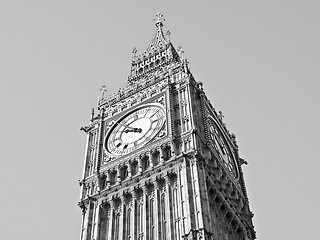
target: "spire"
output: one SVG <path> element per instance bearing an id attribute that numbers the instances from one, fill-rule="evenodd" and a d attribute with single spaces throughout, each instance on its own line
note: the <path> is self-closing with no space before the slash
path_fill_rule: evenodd
<path id="1" fill-rule="evenodd" d="M 176 62 L 181 61 L 178 54 L 171 43 L 170 38 L 171 33 L 168 31 L 164 35 L 163 28 L 163 23 L 165 20 L 161 13 L 157 13 L 154 20 L 156 31 L 153 39 L 149 45 L 146 49 L 142 54 L 137 55 L 137 50 L 135 47 L 132 52 L 131 72 L 127 82 L 131 83 L 137 81 L 142 75 L 148 74 L 154 71 L 160 67 L 160 66 L 168 64 L 173 61 Z"/>
<path id="2" fill-rule="evenodd" d="M 156 28 L 156 33 L 151 43 L 146 50 L 145 53 L 150 53 L 157 49 L 165 47 L 170 41 L 170 34 L 167 34 L 167 39 L 164 35 L 162 27 L 163 27 L 163 22 L 166 20 L 162 17 L 164 16 L 160 13 L 158 13 L 157 12 L 156 17 L 154 20 Z"/>

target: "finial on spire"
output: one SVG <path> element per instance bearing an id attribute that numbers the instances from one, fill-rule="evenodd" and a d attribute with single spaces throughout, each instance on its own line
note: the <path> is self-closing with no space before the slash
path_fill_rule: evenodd
<path id="1" fill-rule="evenodd" d="M 92 108 L 90 120 L 93 121 L 94 115 L 94 108 Z"/>
<path id="2" fill-rule="evenodd" d="M 220 112 L 219 110 L 218 115 L 219 118 L 222 122 L 224 117 L 224 116 L 221 110 Z"/>
<path id="3" fill-rule="evenodd" d="M 135 46 L 132 51 L 132 59 L 133 61 L 136 57 L 137 50 Z"/>
<path id="4" fill-rule="evenodd" d="M 154 19 L 156 27 L 162 27 L 163 26 L 163 22 L 166 20 L 164 19 L 162 14 L 158 12 L 156 15 L 156 18 Z"/>
<path id="5" fill-rule="evenodd" d="M 171 31 L 170 33 L 169 29 L 166 33 L 167 41 L 171 42 L 170 41 Z"/>
<path id="6" fill-rule="evenodd" d="M 105 85 L 102 85 L 101 89 L 100 87 L 100 90 L 102 94 L 101 99 L 104 99 L 104 95 L 107 91 L 107 87 Z"/>
<path id="7" fill-rule="evenodd" d="M 177 51 L 181 60 L 185 59 L 184 58 L 184 52 L 182 46 L 179 46 L 177 49 Z"/>

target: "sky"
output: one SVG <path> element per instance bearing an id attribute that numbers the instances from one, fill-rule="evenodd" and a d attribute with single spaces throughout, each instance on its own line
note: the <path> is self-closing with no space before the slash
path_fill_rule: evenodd
<path id="1" fill-rule="evenodd" d="M 228 129 L 236 134 L 240 156 L 248 162 L 243 168 L 251 209 L 254 213 L 253 223 L 259 240 L 295 240 L 319 238 L 320 192 L 318 184 L 320 129 L 319 125 L 320 55 L 320 1 L 275 0 L 263 1 L 256 0 L 168 1 L 142 1 L 28 0 L 0 0 L 0 54 L 1 164 L 0 231 L 1 239 L 30 239 L 35 240 L 80 239 L 81 210 L 77 205 L 81 191 L 77 181 L 81 179 L 87 135 L 78 130 L 89 122 L 91 108 L 96 107 L 100 86 L 107 85 L 109 95 L 125 86 L 129 73 L 132 48 L 136 47 L 139 53 L 143 52 L 151 41 L 155 33 L 154 19 L 157 12 L 161 12 L 165 17 L 164 30 L 171 30 L 171 40 L 175 47 L 182 46 L 195 80 L 203 82 L 205 92 L 215 108 L 223 112 Z"/>

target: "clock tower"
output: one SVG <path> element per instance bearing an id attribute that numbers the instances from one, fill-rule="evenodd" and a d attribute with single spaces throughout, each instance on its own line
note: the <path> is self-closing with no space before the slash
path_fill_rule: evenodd
<path id="1" fill-rule="evenodd" d="M 163 15 L 157 14 L 155 19 L 156 33 L 151 43 L 143 53 L 138 56 L 135 48 L 133 52 L 131 68 L 126 87 L 115 94 L 105 97 L 105 85 L 102 89 L 102 95 L 99 99 L 96 114 L 92 111 L 89 124 L 81 128 L 87 135 L 87 141 L 82 180 L 80 180 L 81 192 L 79 205 L 82 210 L 81 240 L 166 240 L 189 239 L 232 240 L 251 240 L 256 238 L 252 222 L 253 215 L 250 210 L 241 167 L 245 161 L 239 157 L 235 135 L 228 131 L 222 117 L 222 112 L 218 113 L 207 98 L 201 82 L 196 81 L 189 69 L 188 62 L 184 57 L 181 47 L 175 48 L 170 40 L 170 32 L 163 33 Z"/>

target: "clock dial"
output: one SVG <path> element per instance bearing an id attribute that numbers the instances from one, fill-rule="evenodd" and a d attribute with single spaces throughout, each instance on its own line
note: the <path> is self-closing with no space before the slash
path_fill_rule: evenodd
<path id="1" fill-rule="evenodd" d="M 231 174 L 236 178 L 238 178 L 237 165 L 234 156 L 233 152 L 230 147 L 224 135 L 217 125 L 218 124 L 215 124 L 213 120 L 209 120 L 209 129 L 211 137 L 211 139 L 217 152 L 220 156 L 224 164 Z"/>
<path id="2" fill-rule="evenodd" d="M 165 112 L 162 106 L 158 104 L 149 104 L 140 107 L 130 112 L 118 120 L 113 126 L 108 133 L 106 137 L 105 144 L 105 148 L 107 152 L 113 154 L 117 155 L 121 155 L 129 153 L 137 149 L 151 141 L 161 129 L 166 120 L 165 116 Z"/>

